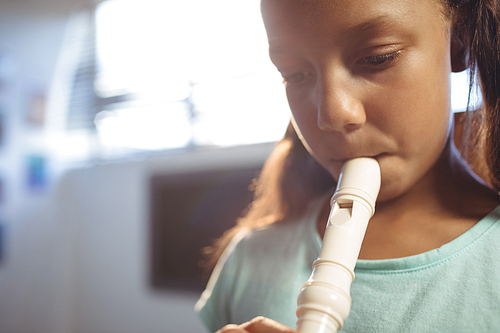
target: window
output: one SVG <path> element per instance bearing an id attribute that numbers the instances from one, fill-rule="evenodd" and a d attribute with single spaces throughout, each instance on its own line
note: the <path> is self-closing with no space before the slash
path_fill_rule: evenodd
<path id="1" fill-rule="evenodd" d="M 267 56 L 267 41 L 260 13 L 258 0 L 237 1 L 231 0 L 206 1 L 202 0 L 164 1 L 156 0 L 107 0 L 96 8 L 96 60 L 95 92 L 102 103 L 94 119 L 101 144 L 111 151 L 153 150 L 205 145 L 226 146 L 274 141 L 281 138 L 289 120 L 289 111 L 279 74 L 273 66 Z"/>

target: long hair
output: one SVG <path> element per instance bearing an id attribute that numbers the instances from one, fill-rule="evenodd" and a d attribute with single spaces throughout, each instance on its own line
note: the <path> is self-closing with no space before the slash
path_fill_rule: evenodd
<path id="1" fill-rule="evenodd" d="M 468 63 L 470 74 L 469 99 L 470 104 L 471 93 L 476 84 L 482 93 L 482 106 L 477 110 L 470 112 L 468 104 L 462 139 L 460 146 L 462 154 L 476 172 L 492 187 L 500 190 L 500 5 L 498 0 L 448 0 L 447 5 L 451 13 L 455 16 L 460 33 L 465 34 L 465 40 L 468 41 L 469 57 Z"/>
<path id="2" fill-rule="evenodd" d="M 469 66 L 472 78 L 478 73 L 483 99 L 483 106 L 475 112 L 466 111 L 467 119 L 464 123 L 462 141 L 468 144 L 459 145 L 465 158 L 476 172 L 491 186 L 500 189 L 500 81 L 499 10 L 498 0 L 445 0 L 450 14 L 459 18 L 459 27 L 468 37 L 470 53 Z M 335 186 L 335 181 L 311 156 L 306 150 L 290 124 L 284 137 L 277 145 L 265 164 L 259 177 L 254 183 L 254 200 L 245 215 L 237 221 L 236 226 L 229 230 L 210 247 L 205 250 L 209 257 L 208 268 L 213 267 L 228 243 L 242 229 L 256 229 L 275 223 L 283 223 L 304 213 L 309 202 Z M 471 80 L 470 92 L 473 87 L 473 80 Z"/>
<path id="3" fill-rule="evenodd" d="M 278 143 L 263 167 L 259 176 L 252 185 L 254 192 L 254 199 L 245 215 L 237 220 L 236 225 L 224 233 L 222 237 L 216 240 L 213 246 L 204 249 L 205 254 L 209 259 L 207 265 L 209 269 L 213 267 L 229 242 L 241 229 L 255 229 L 264 227 L 274 223 L 286 222 L 305 213 L 310 201 L 324 194 L 335 185 L 335 181 L 327 171 L 321 166 L 316 161 L 306 150 L 290 123 L 287 129 L 284 138 Z"/>

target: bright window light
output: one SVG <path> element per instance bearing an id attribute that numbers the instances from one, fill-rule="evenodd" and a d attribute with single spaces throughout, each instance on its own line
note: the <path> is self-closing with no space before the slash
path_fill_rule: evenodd
<path id="1" fill-rule="evenodd" d="M 465 111 L 467 107 L 469 92 L 469 79 L 470 71 L 463 71 L 458 73 L 452 73 L 451 78 L 451 107 L 454 112 L 458 112 Z M 482 104 L 482 100 L 480 92 L 475 87 L 471 93 L 471 99 L 470 108 L 473 109 L 478 107 Z"/>
<path id="2" fill-rule="evenodd" d="M 96 90 L 103 98 L 125 94 L 133 94 L 134 101 L 109 106 L 96 117 L 96 125 L 101 143 L 108 147 L 152 150 L 184 147 L 188 145 L 218 145 L 223 146 L 275 141 L 282 138 L 290 117 L 281 78 L 268 58 L 267 51 L 268 45 L 260 13 L 259 0 L 236 1 L 232 0 L 189 0 L 175 1 L 153 0 L 109 0 L 99 5 L 96 14 L 96 50 L 100 69 L 96 81 Z"/>

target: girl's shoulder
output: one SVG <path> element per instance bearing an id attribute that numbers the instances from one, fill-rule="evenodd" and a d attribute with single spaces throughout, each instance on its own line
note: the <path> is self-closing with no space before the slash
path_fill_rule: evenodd
<path id="1" fill-rule="evenodd" d="M 321 246 L 321 239 L 316 228 L 317 220 L 324 202 L 324 197 L 311 201 L 307 211 L 303 215 L 299 217 L 277 222 L 262 228 L 247 230 L 243 230 L 239 236 L 235 237 L 235 241 L 234 248 L 235 256 L 240 257 L 244 256 L 246 261 L 258 258 L 258 259 L 274 257 L 278 258 L 283 256 L 288 257 L 305 253 L 314 260 L 319 253 Z"/>

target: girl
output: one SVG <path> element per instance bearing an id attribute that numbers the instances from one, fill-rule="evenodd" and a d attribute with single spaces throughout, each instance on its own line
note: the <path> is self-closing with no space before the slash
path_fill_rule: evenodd
<path id="1" fill-rule="evenodd" d="M 212 332 L 230 323 L 221 332 L 294 332 L 297 295 L 311 272 L 311 264 L 318 256 L 329 211 L 329 201 L 344 160 L 367 155 L 376 158 L 381 166 L 382 184 L 375 213 L 368 226 L 356 268 L 356 278 L 351 286 L 352 308 L 342 332 L 470 332 L 500 332 L 500 212 L 498 190 L 500 186 L 500 6 L 497 0 L 262 0 L 261 7 L 269 42 L 271 59 L 283 76 L 292 115 L 292 124 L 266 164 L 257 184 L 255 199 L 247 215 L 220 240 L 214 256 L 219 260 L 206 289 L 197 305 L 201 317 Z M 450 72 L 468 69 L 478 72 L 484 104 L 459 132 L 453 132 L 454 123 L 450 108 Z M 463 136 L 460 155 L 455 146 L 454 137 Z"/>

